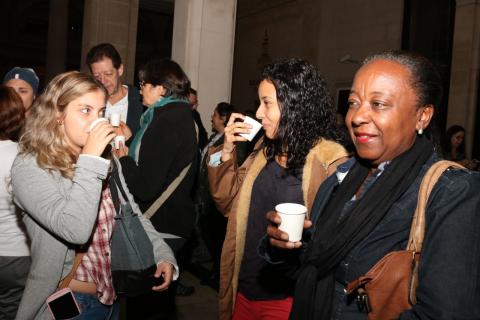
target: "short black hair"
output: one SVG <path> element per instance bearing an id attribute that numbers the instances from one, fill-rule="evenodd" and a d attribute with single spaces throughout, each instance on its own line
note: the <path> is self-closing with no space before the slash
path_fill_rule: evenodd
<path id="1" fill-rule="evenodd" d="M 91 70 L 91 65 L 105 58 L 110 58 L 115 69 L 119 69 L 122 63 L 120 55 L 113 45 L 109 43 L 101 43 L 91 48 L 87 54 L 86 59 L 86 63 Z"/>
<path id="2" fill-rule="evenodd" d="M 438 108 L 440 104 L 443 92 L 442 80 L 438 71 L 431 62 L 427 58 L 420 54 L 406 51 L 400 51 L 388 51 L 371 55 L 365 59 L 362 65 L 365 65 L 375 60 L 389 60 L 400 64 L 406 67 L 411 72 L 411 78 L 410 85 L 417 94 L 419 107 L 430 105 Z"/>
<path id="3" fill-rule="evenodd" d="M 222 102 L 218 103 L 215 110 L 217 111 L 220 117 L 225 117 L 224 125 L 226 125 L 232 113 L 236 111 L 235 110 L 234 106 L 229 103 L 225 102 Z"/>
<path id="4" fill-rule="evenodd" d="M 187 99 L 190 91 L 190 81 L 185 73 L 179 65 L 175 61 L 165 58 L 149 60 L 139 71 L 139 80 L 145 83 L 149 83 L 154 86 L 160 85 L 164 87 L 166 91 L 165 97 L 171 96 L 175 98 Z"/>

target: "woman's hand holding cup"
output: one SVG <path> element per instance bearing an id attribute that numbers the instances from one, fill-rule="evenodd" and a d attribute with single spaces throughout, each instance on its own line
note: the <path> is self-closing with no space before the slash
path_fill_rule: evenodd
<path id="1" fill-rule="evenodd" d="M 226 126 L 224 132 L 224 142 L 222 152 L 222 158 L 221 158 L 223 162 L 230 160 L 232 156 L 231 155 L 235 147 L 235 142 L 246 141 L 248 140 L 244 137 L 239 135 L 241 133 L 250 133 L 250 129 L 252 128 L 252 125 L 243 122 L 245 116 L 239 113 L 232 113 Z"/>
<path id="2" fill-rule="evenodd" d="M 113 140 L 116 135 L 114 129 L 108 121 L 108 119 L 100 120 L 100 118 L 93 122 L 90 128 L 90 132 L 81 153 L 96 156 L 101 156 L 105 149 L 108 144 Z"/>
<path id="3" fill-rule="evenodd" d="M 301 241 L 297 241 L 293 242 L 289 241 L 289 237 L 288 233 L 283 231 L 279 229 L 279 227 L 282 221 L 279 213 L 275 211 L 268 212 L 266 217 L 269 223 L 267 230 L 267 234 L 269 238 L 270 243 L 275 247 L 286 249 L 293 249 L 300 248 L 302 243 Z M 303 223 L 303 229 L 307 229 L 312 226 L 312 222 L 306 218 Z"/>

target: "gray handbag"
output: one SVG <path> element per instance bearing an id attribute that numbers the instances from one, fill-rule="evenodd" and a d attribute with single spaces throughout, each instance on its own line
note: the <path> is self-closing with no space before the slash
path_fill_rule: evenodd
<path id="1" fill-rule="evenodd" d="M 151 291 L 152 287 L 160 285 L 163 281 L 163 277 L 155 278 L 154 275 L 157 267 L 154 259 L 153 248 L 152 244 L 143 227 L 139 219 L 138 214 L 134 213 L 119 179 L 118 172 L 115 167 L 112 173 L 109 184 L 116 211 L 115 222 L 111 240 L 111 264 L 112 280 L 113 286 L 117 295 L 136 296 Z M 119 197 L 118 191 L 123 195 Z"/>

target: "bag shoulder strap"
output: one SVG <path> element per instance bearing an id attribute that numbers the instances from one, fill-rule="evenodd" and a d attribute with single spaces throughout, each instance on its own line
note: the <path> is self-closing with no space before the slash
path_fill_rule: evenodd
<path id="1" fill-rule="evenodd" d="M 148 209 L 144 214 L 146 218 L 150 219 L 170 196 L 184 179 L 192 164 L 193 163 L 191 163 L 187 165 L 175 179 L 160 196 Z"/>
<path id="2" fill-rule="evenodd" d="M 85 254 L 85 252 L 76 252 L 74 262 L 72 268 L 72 269 L 68 275 L 63 279 L 59 282 L 58 289 L 63 289 L 68 287 L 71 281 L 74 277 L 79 266 Z"/>
<path id="3" fill-rule="evenodd" d="M 462 165 L 452 161 L 443 160 L 435 163 L 431 166 L 425 175 L 420 186 L 417 204 L 411 227 L 407 250 L 411 250 L 417 252 L 421 252 L 423 243 L 425 228 L 425 212 L 427 205 L 429 196 L 436 183 L 445 170 L 451 167 L 455 168 L 464 169 Z"/>

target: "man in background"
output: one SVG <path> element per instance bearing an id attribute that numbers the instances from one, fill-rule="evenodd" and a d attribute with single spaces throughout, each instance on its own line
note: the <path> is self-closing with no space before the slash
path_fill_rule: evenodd
<path id="1" fill-rule="evenodd" d="M 197 109 L 198 107 L 198 97 L 196 89 L 190 88 L 188 98 L 192 108 L 193 117 L 198 130 L 197 132 L 198 136 L 198 144 L 200 152 L 206 145 L 208 141 L 208 138 L 206 130 L 202 123 L 200 115 Z"/>
<path id="2" fill-rule="evenodd" d="M 105 117 L 109 118 L 112 113 L 120 113 L 121 121 L 125 122 L 132 132 L 133 136 L 138 131 L 140 118 L 143 112 L 143 108 L 139 91 L 134 85 L 123 85 L 121 78 L 124 72 L 124 66 L 118 52 L 112 44 L 108 43 L 102 43 L 91 48 L 87 54 L 86 61 L 91 73 L 96 79 L 102 83 L 107 90 L 108 94 L 108 99 L 105 113 Z"/>

